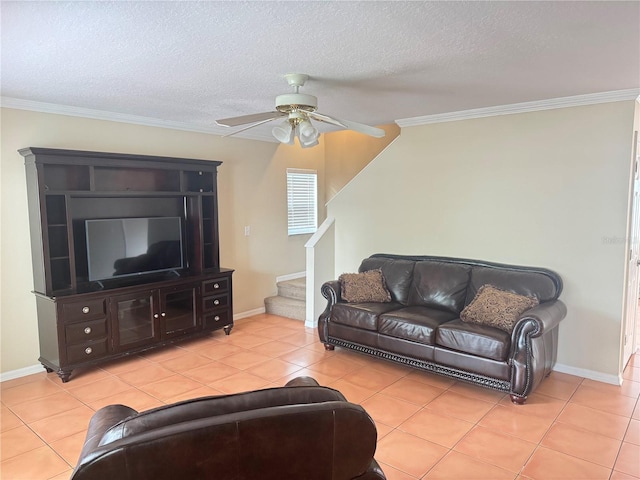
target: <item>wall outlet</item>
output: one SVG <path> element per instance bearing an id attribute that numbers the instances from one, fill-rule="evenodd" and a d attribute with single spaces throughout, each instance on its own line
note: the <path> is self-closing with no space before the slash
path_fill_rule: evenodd
<path id="1" fill-rule="evenodd" d="M 249 236 L 250 234 L 251 227 L 249 226 L 245 226 L 244 229 L 244 234 L 245 236 Z"/>

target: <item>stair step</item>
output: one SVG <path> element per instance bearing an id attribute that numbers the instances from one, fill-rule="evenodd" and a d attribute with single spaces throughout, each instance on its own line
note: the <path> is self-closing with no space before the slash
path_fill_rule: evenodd
<path id="1" fill-rule="evenodd" d="M 306 277 L 296 279 L 279 282 L 277 284 L 278 296 L 286 297 L 304 301 L 306 300 Z"/>
<path id="2" fill-rule="evenodd" d="M 266 313 L 304 321 L 306 318 L 306 303 L 305 301 L 287 297 L 279 296 L 274 296 L 265 298 L 265 309 Z"/>

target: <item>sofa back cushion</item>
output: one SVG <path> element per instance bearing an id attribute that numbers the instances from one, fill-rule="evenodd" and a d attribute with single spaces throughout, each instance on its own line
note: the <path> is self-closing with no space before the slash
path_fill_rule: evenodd
<path id="1" fill-rule="evenodd" d="M 449 263 L 428 260 L 416 262 L 413 273 L 413 279 L 409 289 L 408 301 L 410 305 L 430 307 L 459 314 L 464 307 L 467 294 L 467 287 L 470 279 L 471 267 L 463 264 Z"/>
<path id="2" fill-rule="evenodd" d="M 480 266 L 474 266 L 471 273 L 471 280 L 467 291 L 465 304 L 469 304 L 474 298 L 480 288 L 484 285 L 488 284 L 503 290 L 510 291 L 520 295 L 537 297 L 540 303 L 557 299 L 560 293 L 558 285 L 550 276 L 542 272 L 532 271 L 526 271 L 504 268 L 496 268 Z"/>
<path id="3" fill-rule="evenodd" d="M 369 271 L 370 270 L 381 269 L 382 271 L 386 286 L 391 294 L 392 301 L 407 305 L 408 301 L 409 288 L 411 284 L 415 262 L 410 260 L 379 257 L 374 259 L 370 257 L 363 260 L 359 268 L 359 272 Z"/>

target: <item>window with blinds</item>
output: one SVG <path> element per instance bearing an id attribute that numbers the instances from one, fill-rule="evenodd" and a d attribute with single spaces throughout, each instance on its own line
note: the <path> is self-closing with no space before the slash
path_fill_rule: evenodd
<path id="1" fill-rule="evenodd" d="M 288 234 L 293 235 L 313 233 L 317 230 L 317 172 L 314 170 L 292 169 L 287 169 L 287 194 L 288 216 Z"/>

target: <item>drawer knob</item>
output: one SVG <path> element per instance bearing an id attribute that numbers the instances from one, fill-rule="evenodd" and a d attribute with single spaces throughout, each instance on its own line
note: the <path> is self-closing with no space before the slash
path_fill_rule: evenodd
<path id="1" fill-rule="evenodd" d="M 214 322 L 215 320 L 216 322 L 220 320 L 220 317 L 216 315 L 214 318 Z"/>
<path id="2" fill-rule="evenodd" d="M 217 283 L 216 282 L 213 286 L 214 289 L 219 289 L 219 284 Z"/>
<path id="3" fill-rule="evenodd" d="M 157 313 L 152 316 L 156 319 L 160 317 L 159 316 Z"/>
<path id="4" fill-rule="evenodd" d="M 84 306 L 82 309 L 82 313 L 84 314 L 88 314 L 90 312 L 90 308 L 88 306 Z"/>
<path id="5" fill-rule="evenodd" d="M 213 301 L 214 305 L 219 305 L 220 303 L 221 302 L 217 299 Z"/>
<path id="6" fill-rule="evenodd" d="M 85 353 L 88 355 L 90 355 L 93 351 L 91 347 L 88 347 L 85 349 Z"/>
<path id="7" fill-rule="evenodd" d="M 162 317 L 166 317 L 166 313 L 164 312 L 162 312 L 161 315 Z"/>
<path id="8" fill-rule="evenodd" d="M 88 333 L 89 335 L 92 331 L 91 327 L 87 327 L 84 329 L 84 333 L 88 335 Z"/>

